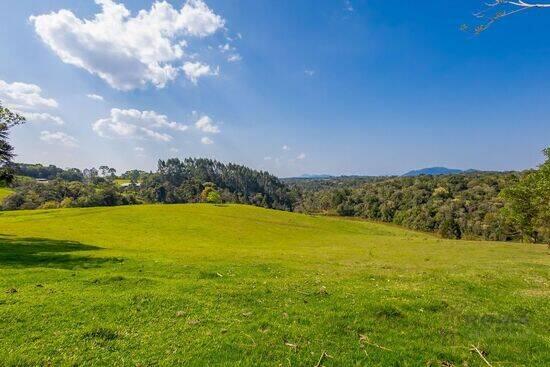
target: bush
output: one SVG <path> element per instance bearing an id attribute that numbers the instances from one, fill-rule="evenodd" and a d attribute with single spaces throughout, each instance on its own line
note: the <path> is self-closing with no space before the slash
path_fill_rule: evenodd
<path id="1" fill-rule="evenodd" d="M 59 203 L 55 201 L 48 201 L 40 205 L 39 209 L 54 209 L 59 208 Z"/>
<path id="2" fill-rule="evenodd" d="M 73 204 L 73 199 L 69 197 L 67 197 L 63 199 L 59 205 L 62 208 L 68 208 L 72 206 Z"/>
<path id="3" fill-rule="evenodd" d="M 208 203 L 217 204 L 221 203 L 222 202 L 220 194 L 215 190 L 211 190 L 208 194 L 206 200 Z"/>

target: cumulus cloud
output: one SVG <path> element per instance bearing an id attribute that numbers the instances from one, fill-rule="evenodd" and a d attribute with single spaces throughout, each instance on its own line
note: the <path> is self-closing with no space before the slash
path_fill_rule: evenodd
<path id="1" fill-rule="evenodd" d="M 283 145 L 282 148 L 283 151 L 288 151 L 292 149 L 287 145 Z"/>
<path id="2" fill-rule="evenodd" d="M 219 75 L 219 68 L 213 69 L 207 64 L 203 64 L 199 62 L 186 62 L 182 68 L 186 76 L 192 83 L 196 85 L 198 83 L 198 79 L 205 76 L 215 76 Z"/>
<path id="3" fill-rule="evenodd" d="M 306 158 L 306 154 L 305 153 L 301 153 L 295 158 L 299 160 L 304 160 Z"/>
<path id="4" fill-rule="evenodd" d="M 103 96 L 95 94 L 87 94 L 87 97 L 94 100 L 100 101 L 104 101 L 104 100 Z"/>
<path id="5" fill-rule="evenodd" d="M 205 115 L 201 117 L 195 122 L 195 127 L 201 131 L 207 133 L 219 133 L 220 131 L 219 126 L 215 125 L 213 120 L 208 116 Z"/>
<path id="6" fill-rule="evenodd" d="M 215 142 L 211 139 L 207 137 L 202 137 L 201 139 L 201 143 L 205 145 L 210 145 L 214 143 Z"/>
<path id="7" fill-rule="evenodd" d="M 78 18 L 72 11 L 65 9 L 50 13 L 29 17 L 36 32 L 43 42 L 64 62 L 83 69 L 100 77 L 114 88 L 121 90 L 130 90 L 152 84 L 160 89 L 178 76 L 188 39 L 205 37 L 213 34 L 224 27 L 225 20 L 215 13 L 201 0 L 188 0 L 179 11 L 166 1 L 155 1 L 149 10 L 140 10 L 134 17 L 124 5 L 111 0 L 95 0 L 102 10 L 90 19 Z"/>
<path id="8" fill-rule="evenodd" d="M 41 88 L 34 84 L 30 84 L 19 82 L 10 83 L 0 80 L 0 100 L 5 106 L 22 115 L 29 121 L 34 122 L 49 122 L 61 125 L 65 122 L 59 117 L 43 111 L 45 110 L 58 108 L 58 104 L 55 99 L 43 97 Z"/>
<path id="9" fill-rule="evenodd" d="M 110 116 L 106 118 L 100 119 L 92 124 L 93 129 L 99 136 L 107 138 L 149 139 L 166 142 L 172 140 L 172 136 L 159 130 L 168 129 L 181 132 L 187 130 L 188 126 L 183 124 L 171 121 L 165 115 L 159 114 L 154 111 L 141 111 L 133 109 L 123 109 L 113 108 L 110 112 Z"/>
<path id="10" fill-rule="evenodd" d="M 305 71 L 304 69 L 304 72 L 306 75 L 311 77 L 311 76 L 315 75 L 315 71 L 310 69 L 306 69 Z"/>
<path id="11" fill-rule="evenodd" d="M 50 98 L 46 98 L 41 95 L 42 91 L 40 87 L 36 85 L 18 82 L 10 83 L 0 80 L 0 100 L 8 107 L 18 110 L 35 110 L 43 108 L 55 108 L 59 106 L 56 100 Z"/>
<path id="12" fill-rule="evenodd" d="M 71 148 L 78 147 L 78 141 L 72 136 L 60 131 L 56 132 L 52 132 L 45 130 L 46 131 L 41 131 L 40 136 L 40 140 L 41 140 L 49 144 L 56 144 Z"/>

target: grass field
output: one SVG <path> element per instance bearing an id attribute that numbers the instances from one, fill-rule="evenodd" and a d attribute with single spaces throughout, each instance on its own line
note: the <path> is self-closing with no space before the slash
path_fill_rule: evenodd
<path id="1" fill-rule="evenodd" d="M 385 225 L 331 218 L 315 217 L 243 206 L 176 205 L 0 212 L 0 366 L 78 365 L 126 366 L 487 366 L 472 345 L 494 366 L 550 366 L 550 257 L 546 246 L 446 240 Z"/>
<path id="2" fill-rule="evenodd" d="M 13 190 L 4 187 L 0 187 L 0 204 L 5 198 L 13 193 Z"/>
<path id="3" fill-rule="evenodd" d="M 114 180 L 115 184 L 120 186 L 122 185 L 131 183 L 131 180 L 127 179 L 116 179 Z"/>

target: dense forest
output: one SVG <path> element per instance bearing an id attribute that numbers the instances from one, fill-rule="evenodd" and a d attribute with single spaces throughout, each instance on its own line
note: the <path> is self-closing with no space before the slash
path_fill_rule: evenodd
<path id="1" fill-rule="evenodd" d="M 518 173 L 476 173 L 438 176 L 398 177 L 364 183 L 358 187 L 347 187 L 335 181 L 333 187 L 311 188 L 312 182 L 302 188 L 301 183 L 293 183 L 301 193 L 302 202 L 296 209 L 308 213 L 322 213 L 332 215 L 358 217 L 397 224 L 420 231 L 437 232 L 445 238 L 479 238 L 491 240 L 515 240 L 519 234 L 516 228 L 504 216 L 499 215 L 505 204 L 504 200 L 500 195 L 503 189 L 517 183 L 522 175 Z"/>
<path id="2" fill-rule="evenodd" d="M 292 210 L 295 202 L 288 188 L 274 176 L 266 172 L 256 171 L 243 166 L 230 163 L 224 164 L 214 160 L 190 158 L 183 160 L 176 159 L 159 160 L 157 172 L 151 173 L 135 170 L 126 172 L 118 178 L 116 170 L 107 166 L 82 170 L 74 168 L 62 169 L 52 165 L 44 166 L 37 164 L 17 164 L 13 166 L 16 178 L 11 185 L 15 192 L 3 201 L 2 206 L 3 210 L 69 207 L 109 206 L 148 203 L 191 203 L 204 201 L 242 203 L 283 210 Z"/>
<path id="3" fill-rule="evenodd" d="M 444 238 L 467 239 L 479 239 L 503 241 L 550 242 L 550 148 L 543 151 L 547 159 L 538 169 L 521 172 L 473 172 L 450 175 L 423 175 L 414 177 L 358 178 L 351 179 L 295 180 L 288 180 L 291 190 L 299 192 L 300 202 L 296 204 L 295 210 L 307 213 L 356 217 L 398 224 L 416 230 L 439 233 Z"/>

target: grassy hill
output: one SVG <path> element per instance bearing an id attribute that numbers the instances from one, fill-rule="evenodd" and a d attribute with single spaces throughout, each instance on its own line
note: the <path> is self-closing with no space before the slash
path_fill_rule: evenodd
<path id="1" fill-rule="evenodd" d="M 9 188 L 4 187 L 0 187 L 0 202 L 4 200 L 5 198 L 13 193 L 13 192 L 14 191 Z"/>
<path id="2" fill-rule="evenodd" d="M 316 217 L 244 206 L 170 205 L 0 212 L 0 361 L 6 365 L 70 365 L 169 366 L 181 365 L 270 366 L 419 366 L 486 365 L 470 347 L 474 344 L 493 366 L 540 366 L 550 364 L 548 324 L 550 317 L 550 256 L 544 246 L 446 240 L 385 225 L 332 218 Z"/>

